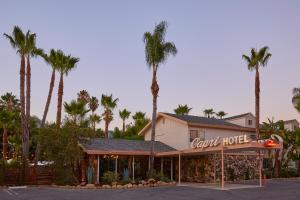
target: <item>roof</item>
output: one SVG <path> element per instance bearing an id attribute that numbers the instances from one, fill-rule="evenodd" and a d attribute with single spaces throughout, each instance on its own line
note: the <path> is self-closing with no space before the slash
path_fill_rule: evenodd
<path id="1" fill-rule="evenodd" d="M 157 116 L 157 120 L 162 117 L 165 117 L 178 122 L 184 124 L 188 126 L 195 127 L 211 128 L 220 129 L 224 129 L 238 131 L 254 132 L 256 130 L 253 128 L 251 128 L 237 125 L 229 122 L 223 119 L 210 118 L 197 116 L 189 115 L 180 115 L 168 113 L 163 113 L 159 112 Z M 151 128 L 151 122 L 149 122 L 139 133 L 139 135 L 144 135 L 147 130 Z"/>
<path id="2" fill-rule="evenodd" d="M 300 123 L 295 119 L 291 119 L 293 120 L 287 120 L 282 122 L 287 123 L 291 123 L 296 122 L 298 124 Z"/>
<path id="3" fill-rule="evenodd" d="M 250 112 L 242 114 L 229 117 L 223 119 L 225 120 L 229 120 L 233 119 L 240 118 L 244 117 L 248 115 L 254 115 Z"/>
<path id="4" fill-rule="evenodd" d="M 235 124 L 233 124 L 222 119 L 210 118 L 197 116 L 189 115 L 180 115 L 168 113 L 162 113 L 169 116 L 174 117 L 183 121 L 185 121 L 189 123 L 198 124 L 202 124 L 219 125 L 226 126 L 243 127 Z"/>
<path id="5" fill-rule="evenodd" d="M 83 140 L 80 144 L 80 145 L 86 153 L 91 154 L 114 154 L 114 153 L 126 155 L 150 155 L 151 141 L 134 140 L 118 139 L 110 139 L 98 138 L 94 138 L 84 142 Z M 155 141 L 154 146 L 154 151 L 155 153 L 172 151 L 177 150 L 161 142 L 157 141 Z"/>

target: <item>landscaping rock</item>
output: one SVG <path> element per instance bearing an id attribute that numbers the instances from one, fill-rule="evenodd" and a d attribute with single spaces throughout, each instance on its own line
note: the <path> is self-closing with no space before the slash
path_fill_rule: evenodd
<path id="1" fill-rule="evenodd" d="M 111 186 L 109 185 L 103 185 L 102 188 L 105 189 L 111 189 Z"/>
<path id="2" fill-rule="evenodd" d="M 144 185 L 140 183 L 141 184 L 138 184 L 139 189 L 140 188 L 144 187 Z"/>
<path id="3" fill-rule="evenodd" d="M 121 185 L 117 185 L 117 188 L 120 189 L 125 188 Z"/>
<path id="4" fill-rule="evenodd" d="M 132 188 L 134 186 L 130 183 L 128 183 L 127 186 L 127 188 Z"/>

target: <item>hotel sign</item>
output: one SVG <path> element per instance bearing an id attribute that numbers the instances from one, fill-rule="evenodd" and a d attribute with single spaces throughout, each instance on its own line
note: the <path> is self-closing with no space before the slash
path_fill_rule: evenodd
<path id="1" fill-rule="evenodd" d="M 219 136 L 215 138 L 208 140 L 203 140 L 199 138 L 195 138 L 192 142 L 191 144 L 191 148 L 196 149 L 202 149 L 202 150 L 208 147 L 212 147 L 219 146 L 222 142 L 223 146 L 228 146 L 238 144 L 242 144 L 251 142 L 251 141 L 247 136 L 246 134 L 243 135 L 226 137 L 221 139 Z"/>

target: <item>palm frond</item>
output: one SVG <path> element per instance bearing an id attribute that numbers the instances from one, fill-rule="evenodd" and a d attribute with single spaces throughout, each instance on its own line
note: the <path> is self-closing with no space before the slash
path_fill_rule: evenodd
<path id="1" fill-rule="evenodd" d="M 3 35 L 8 39 L 12 47 L 15 49 L 17 45 L 16 44 L 15 40 L 9 35 L 5 33 Z"/>

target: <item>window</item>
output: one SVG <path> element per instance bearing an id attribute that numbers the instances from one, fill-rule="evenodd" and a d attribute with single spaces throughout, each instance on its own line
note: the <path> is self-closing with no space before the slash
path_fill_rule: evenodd
<path id="1" fill-rule="evenodd" d="M 256 140 L 257 136 L 256 138 L 256 134 L 251 134 L 250 137 L 251 140 Z"/>
<path id="2" fill-rule="evenodd" d="M 190 142 L 191 142 L 196 138 L 200 138 L 202 140 L 206 139 L 205 138 L 205 134 L 204 130 L 190 130 Z"/>
<path id="3" fill-rule="evenodd" d="M 252 126 L 252 120 L 248 120 L 248 125 L 251 126 Z"/>

